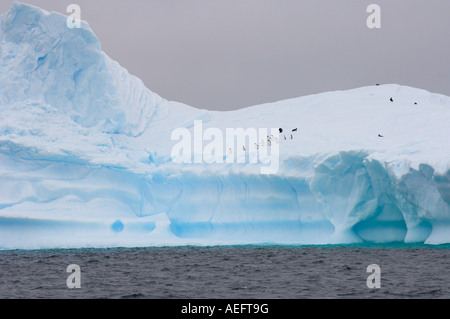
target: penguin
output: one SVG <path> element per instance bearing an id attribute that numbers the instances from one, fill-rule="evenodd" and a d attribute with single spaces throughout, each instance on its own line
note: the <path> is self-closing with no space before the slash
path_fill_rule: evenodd
<path id="1" fill-rule="evenodd" d="M 384 136 L 380 134 L 378 134 L 378 137 L 383 138 Z"/>
<path id="2" fill-rule="evenodd" d="M 415 102 L 414 101 L 414 105 L 417 105 L 419 103 Z"/>
<path id="3" fill-rule="evenodd" d="M 246 150 L 245 146 L 242 146 L 244 153 Z"/>
<path id="4" fill-rule="evenodd" d="M 287 140 L 286 136 L 284 135 L 283 134 L 284 140 Z"/>
<path id="5" fill-rule="evenodd" d="M 283 131 L 283 129 L 281 128 L 279 128 L 279 133 L 282 133 Z"/>
<path id="6" fill-rule="evenodd" d="M 390 101 L 393 102 L 393 98 L 391 96 Z"/>
<path id="7" fill-rule="evenodd" d="M 381 84 L 377 83 L 376 82 L 376 86 L 379 86 Z"/>
<path id="8" fill-rule="evenodd" d="M 297 128 L 295 128 L 291 131 L 294 132 L 298 131 L 297 130 Z"/>
<path id="9" fill-rule="evenodd" d="M 293 139 L 293 135 L 291 133 L 290 135 L 290 139 L 292 140 Z"/>

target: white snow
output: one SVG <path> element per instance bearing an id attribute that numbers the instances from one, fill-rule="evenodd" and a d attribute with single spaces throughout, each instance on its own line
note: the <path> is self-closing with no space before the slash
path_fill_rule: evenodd
<path id="1" fill-rule="evenodd" d="M 67 29 L 65 16 L 16 2 L 0 20 L 0 249 L 33 249 L 37 248 L 250 244 L 325 244 L 371 242 L 419 242 L 433 244 L 450 243 L 450 97 L 414 88 L 391 84 L 318 94 L 226 112 L 208 111 L 165 100 L 146 88 L 140 80 L 130 74 L 101 50 L 100 42 L 84 21 L 81 29 Z M 264 163 L 203 164 L 176 164 L 171 157 L 171 151 L 176 142 L 171 140 L 172 130 L 185 127 L 194 133 L 194 120 L 202 120 L 203 129 L 216 128 L 225 133 L 227 128 L 284 128 L 279 137 L 279 171 L 270 175 L 259 174 Z"/>

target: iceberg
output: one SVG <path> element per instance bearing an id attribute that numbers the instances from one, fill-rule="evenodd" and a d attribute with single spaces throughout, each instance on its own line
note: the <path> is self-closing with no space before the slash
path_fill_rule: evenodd
<path id="1" fill-rule="evenodd" d="M 225 112 L 199 109 L 160 97 L 103 52 L 100 42 L 86 22 L 73 29 L 66 27 L 66 16 L 17 2 L 0 20 L 0 249 L 24 249 L 201 245 L 297 245 L 375 243 L 413 243 L 436 244 L 450 243 L 450 97 L 396 84 L 375 85 L 348 90 L 322 93 Z M 174 148 L 182 139 L 174 139 L 173 132 L 180 129 L 187 135 L 185 142 L 192 147 L 185 161 L 174 159 Z M 256 160 L 271 143 L 271 155 L 276 156 L 277 170 L 266 174 L 260 172 L 271 163 Z M 227 129 L 239 129 L 248 135 L 231 146 L 217 137 L 227 138 Z M 261 129 L 267 129 L 268 137 L 260 135 Z"/>

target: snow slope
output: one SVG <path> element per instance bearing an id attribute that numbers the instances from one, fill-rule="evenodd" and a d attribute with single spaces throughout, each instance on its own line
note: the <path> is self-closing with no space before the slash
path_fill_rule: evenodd
<path id="1" fill-rule="evenodd" d="M 16 2 L 9 12 L 0 17 L 0 249 L 35 249 L 39 248 L 251 244 L 313 244 L 414 242 L 433 244 L 450 243 L 450 98 L 415 88 L 391 84 L 318 94 L 226 112 L 207 111 L 165 100 L 146 88 L 139 79 L 131 75 L 102 51 L 99 40 L 84 21 L 80 29 L 67 29 L 65 16 Z M 172 151 L 177 142 L 170 138 L 174 130 L 185 127 L 191 134 L 195 145 L 195 121 L 201 121 L 204 133 L 210 127 L 225 133 L 227 128 L 284 128 L 271 147 L 279 147 L 279 168 L 274 174 L 260 174 L 267 163 L 252 163 L 249 159 L 259 151 L 250 143 L 246 144 L 244 163 L 207 163 L 207 157 L 202 157 L 202 163 L 177 163 L 172 157 Z M 237 145 L 230 154 L 224 146 L 224 157 L 236 155 L 242 145 Z M 209 142 L 204 139 L 200 154 L 194 148 L 192 158 L 200 156 Z"/>

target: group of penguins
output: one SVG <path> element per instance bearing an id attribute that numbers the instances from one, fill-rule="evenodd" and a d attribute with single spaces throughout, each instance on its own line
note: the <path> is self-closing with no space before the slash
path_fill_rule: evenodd
<path id="1" fill-rule="evenodd" d="M 272 142 L 279 143 L 279 142 L 278 138 L 271 135 L 272 136 L 267 136 L 267 145 L 270 146 L 272 145 Z M 255 148 L 258 149 L 260 145 L 263 146 L 265 145 L 265 140 L 263 139 L 262 138 L 260 144 L 257 143 L 254 144 Z M 295 128 L 291 130 L 290 137 L 291 141 L 293 138 L 293 133 L 291 132 L 297 132 L 299 128 Z M 283 128 L 279 128 L 279 132 L 280 134 L 284 132 Z M 287 135 L 283 135 L 284 140 L 285 140 L 289 139 L 285 136 Z M 243 151 L 247 151 L 246 150 L 245 146 L 242 146 Z M 229 150 L 230 155 L 232 152 L 231 147 Z"/>
<path id="2" fill-rule="evenodd" d="M 271 146 L 272 142 L 274 142 L 279 143 L 278 138 L 271 135 L 272 136 L 267 136 L 267 145 L 270 146 Z M 259 145 L 264 146 L 265 142 L 262 138 L 260 144 L 255 143 L 254 145 L 256 149 L 259 149 Z M 298 130 L 299 129 L 295 128 L 291 130 L 290 136 L 289 136 L 291 140 L 293 139 L 293 135 L 292 132 L 297 132 Z M 283 128 L 279 128 L 279 132 L 280 134 L 284 132 Z M 286 140 L 288 139 L 286 135 L 284 133 L 283 137 L 285 141 Z M 384 136 L 380 134 L 378 134 L 378 137 L 383 138 Z M 394 100 L 391 96 L 390 101 L 390 102 L 394 102 Z M 246 150 L 245 146 L 242 146 L 243 150 L 246 151 Z M 416 105 L 419 103 L 415 102 L 414 105 Z M 376 84 L 377 86 L 380 84 Z"/>
<path id="3" fill-rule="evenodd" d="M 267 145 L 270 146 L 271 146 L 272 142 L 279 143 L 278 138 L 271 135 L 272 136 L 267 136 Z M 261 140 L 260 144 L 255 143 L 255 148 L 258 149 L 259 149 L 259 145 L 264 146 L 265 143 L 263 138 Z M 284 132 L 283 128 L 279 128 L 279 132 L 280 134 Z M 292 128 L 292 132 L 297 132 L 298 130 L 298 128 L 294 128 L 293 130 Z M 290 137 L 291 141 L 293 139 L 293 135 L 291 132 Z M 286 135 L 283 135 L 284 140 L 288 140 L 287 139 Z M 244 152 L 246 150 L 244 146 L 243 147 Z"/>

